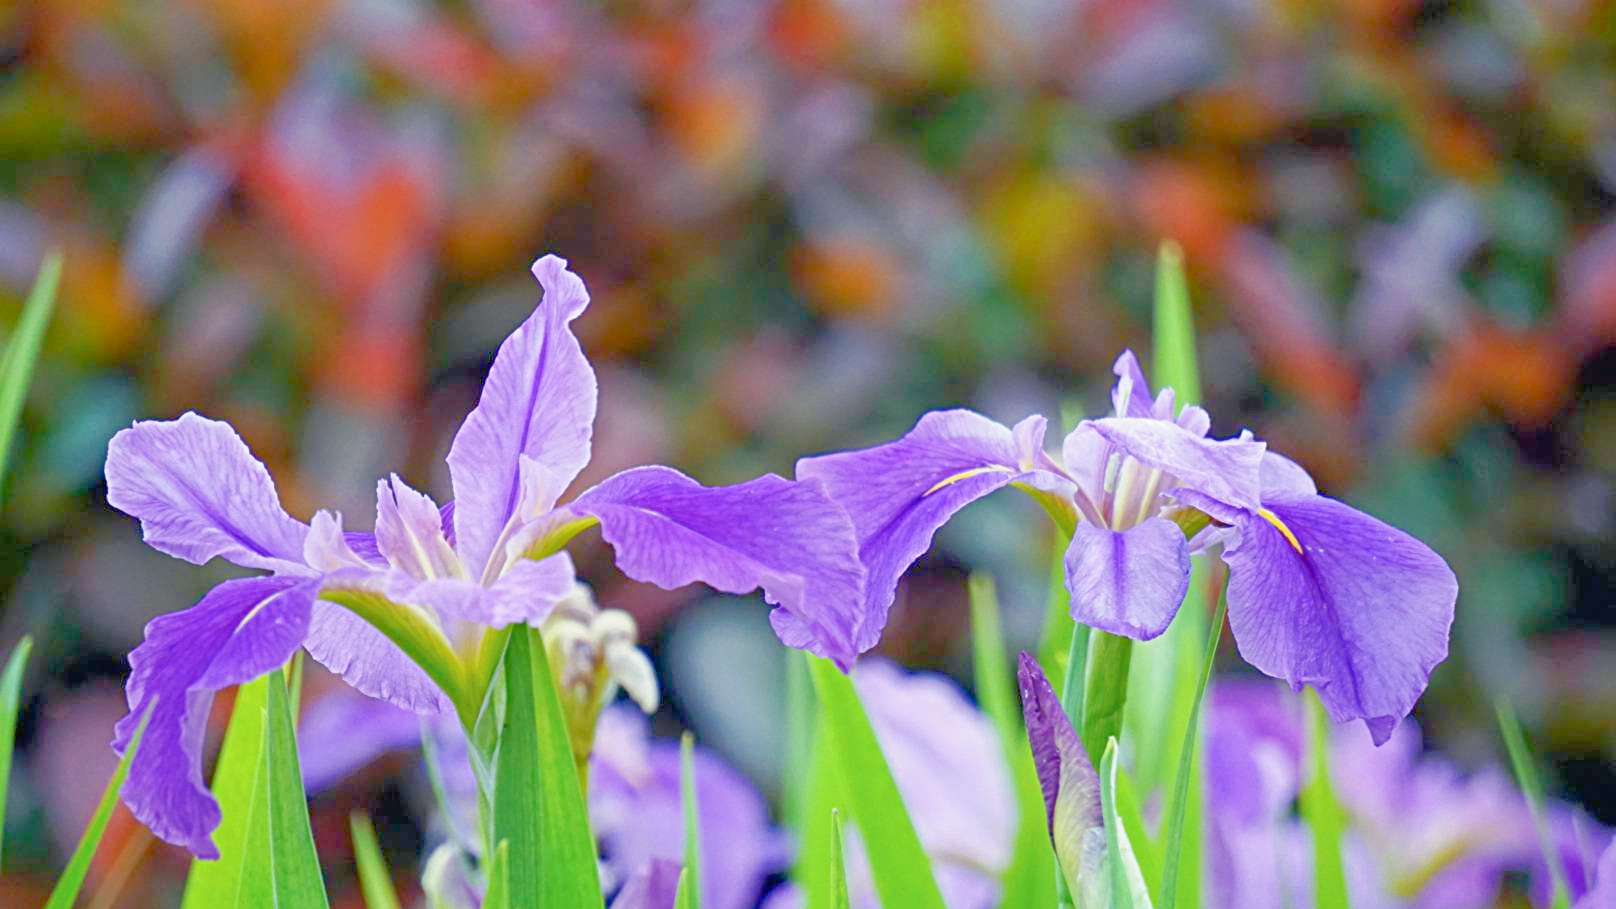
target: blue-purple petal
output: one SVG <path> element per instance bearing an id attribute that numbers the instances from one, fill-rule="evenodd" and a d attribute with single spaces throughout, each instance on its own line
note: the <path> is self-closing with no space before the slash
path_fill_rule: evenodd
<path id="1" fill-rule="evenodd" d="M 330 693 L 315 700 L 301 710 L 298 727 L 299 764 L 309 793 L 319 793 L 389 752 L 418 747 L 421 737 L 422 716 L 384 701 L 360 695 L 349 689 L 338 687 Z"/>
<path id="2" fill-rule="evenodd" d="M 501 628 L 514 623 L 541 624 L 550 614 L 556 605 L 572 591 L 576 576 L 574 566 L 567 552 L 559 552 L 540 560 L 519 559 L 493 585 L 485 587 L 469 580 L 446 578 L 430 581 L 395 591 L 395 595 L 406 602 L 433 609 L 446 620 L 455 619 L 486 627 Z"/>
<path id="3" fill-rule="evenodd" d="M 1180 526 L 1162 517 L 1153 517 L 1123 532 L 1085 522 L 1076 527 L 1064 560 L 1068 588 L 1071 593 L 1071 615 L 1076 621 L 1115 634 L 1139 640 L 1150 640 L 1165 631 L 1183 601 L 1188 585 L 1190 569 L 1189 549 Z"/>
<path id="4" fill-rule="evenodd" d="M 132 672 L 126 689 L 131 712 L 115 726 L 114 750 L 123 752 L 153 697 L 159 698 L 121 793 L 133 814 L 158 837 L 185 848 L 202 859 L 219 856 L 211 837 L 222 816 L 202 777 L 202 748 L 208 709 L 216 690 L 253 679 L 283 665 L 305 640 L 317 581 L 298 578 L 259 577 L 228 581 L 216 587 L 190 609 L 157 617 L 146 628 L 145 641 L 128 656 Z"/>
<path id="5" fill-rule="evenodd" d="M 957 510 L 1022 477 L 1017 441 L 1012 430 L 971 411 L 955 410 L 927 413 L 908 434 L 895 441 L 866 449 L 807 458 L 798 461 L 795 474 L 801 479 L 818 481 L 851 518 L 858 542 L 858 554 L 867 571 L 864 612 L 876 634 L 883 628 L 903 572 L 929 548 L 933 535 Z"/>
<path id="6" fill-rule="evenodd" d="M 792 482 L 771 474 L 734 486 L 706 487 L 670 468 L 654 466 L 623 471 L 590 489 L 568 506 L 573 512 L 598 518 L 603 538 L 615 549 L 618 567 L 630 577 L 670 589 L 699 581 L 725 593 L 744 594 L 761 586 L 768 601 L 790 616 L 788 626 L 809 640 L 788 641 L 845 665 L 874 644 L 880 629 L 864 611 L 864 571 L 857 558 L 852 526 L 846 513 L 815 483 Z"/>
<path id="7" fill-rule="evenodd" d="M 668 859 L 654 859 L 632 874 L 612 902 L 611 909 L 674 909 L 678 890 L 678 884 L 683 868 L 679 861 Z"/>
<path id="8" fill-rule="evenodd" d="M 453 709 L 450 700 L 420 666 L 370 623 L 345 607 L 327 601 L 316 601 L 313 606 L 305 647 L 314 659 L 365 694 L 418 714 L 433 714 Z M 378 576 L 372 584 L 347 583 L 379 592 L 382 579 Z"/>
<path id="9" fill-rule="evenodd" d="M 565 260 L 545 255 L 532 268 L 544 290 L 543 298 L 530 317 L 501 344 L 480 398 L 455 437 L 448 459 L 455 497 L 453 517 L 456 541 L 468 571 L 477 579 L 518 506 L 522 457 L 531 458 L 559 477 L 562 488 L 588 463 L 598 393 L 595 375 L 569 325 L 587 307 L 589 299 L 581 279 L 566 268 Z"/>
<path id="10" fill-rule="evenodd" d="M 1026 728 L 1045 801 L 1051 836 L 1060 863 L 1071 883 L 1087 870 L 1086 859 L 1093 853 L 1088 843 L 1095 838 L 1089 832 L 1102 829 L 1103 820 L 1098 777 L 1070 719 L 1036 659 L 1023 651 L 1018 660 L 1018 679 Z"/>
<path id="11" fill-rule="evenodd" d="M 282 507 L 270 475 L 230 425 L 189 412 L 172 421 L 140 421 L 116 434 L 109 444 L 105 469 L 109 504 L 140 520 L 146 543 L 165 553 L 200 565 L 218 556 L 241 566 L 280 572 L 304 572 L 302 560 L 307 526 L 291 517 Z"/>
<path id="12" fill-rule="evenodd" d="M 1384 742 L 1424 691 L 1432 669 L 1446 657 L 1457 592 L 1456 577 L 1441 557 L 1410 535 L 1326 496 L 1269 501 L 1268 510 L 1289 529 L 1301 551 L 1273 522 L 1249 512 L 1239 517 L 1239 538 L 1225 549 L 1224 558 L 1230 567 L 1228 614 L 1240 653 L 1253 666 L 1296 687 L 1314 685 L 1334 720 L 1363 719 L 1377 744 Z"/>
<path id="13" fill-rule="evenodd" d="M 1149 466 L 1160 469 L 1176 478 L 1181 485 L 1204 493 L 1225 503 L 1242 507 L 1257 508 L 1260 501 L 1260 468 L 1266 448 L 1264 443 L 1246 439 L 1213 440 L 1200 436 L 1170 421 L 1139 418 L 1105 418 L 1086 422 L 1100 435 L 1122 452 Z"/>

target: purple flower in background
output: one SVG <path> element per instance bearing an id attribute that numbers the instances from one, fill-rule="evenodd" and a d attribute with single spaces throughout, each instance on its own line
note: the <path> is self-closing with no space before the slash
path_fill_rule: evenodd
<path id="1" fill-rule="evenodd" d="M 648 894 L 654 897 L 670 866 L 675 881 L 684 854 L 679 742 L 651 738 L 646 719 L 637 709 L 617 704 L 601 713 L 591 756 L 587 796 L 592 828 L 601 845 L 603 889 L 636 907 Z M 696 796 L 703 838 L 701 880 L 702 904 L 717 909 L 752 909 L 767 877 L 787 864 L 790 849 L 786 836 L 771 825 L 763 798 L 745 777 L 708 749 L 697 746 L 694 757 Z M 312 792 L 328 786 L 386 752 L 415 747 L 420 743 L 423 719 L 391 705 L 339 691 L 315 701 L 306 710 L 298 732 L 307 783 Z M 477 790 L 465 736 L 456 723 L 433 717 L 424 720 L 433 739 L 449 817 L 449 829 L 465 833 L 475 829 Z M 479 847 L 474 837 L 458 840 L 456 851 L 475 852 Z"/>
<path id="2" fill-rule="evenodd" d="M 1125 351 L 1115 363 L 1114 416 L 1081 422 L 1065 439 L 1059 463 L 1044 451 L 1045 419 L 1034 415 L 1009 428 L 967 410 L 929 412 L 908 434 L 890 444 L 799 460 L 797 476 L 822 481 L 853 519 L 866 571 L 866 617 L 883 624 L 901 574 L 927 549 L 935 531 L 962 507 L 1009 484 L 1030 492 L 1072 535 L 1064 560 L 1074 619 L 1104 631 L 1147 641 L 1165 630 L 1182 602 L 1188 584 L 1190 556 L 1219 543 L 1230 572 L 1228 616 L 1242 657 L 1271 676 L 1316 688 L 1335 721 L 1362 719 L 1381 743 L 1423 692 L 1433 667 L 1446 657 L 1457 582 L 1442 557 L 1408 534 L 1319 493 L 1304 470 L 1246 434 L 1225 441 L 1208 438 L 1210 418 L 1200 407 L 1177 408 L 1171 388 L 1153 397 L 1133 354 Z"/>
<path id="3" fill-rule="evenodd" d="M 625 575 L 670 588 L 700 581 L 731 594 L 763 588 L 775 628 L 785 642 L 848 664 L 879 632 L 862 615 L 862 574 L 848 517 L 815 485 L 768 475 L 740 485 L 709 488 L 665 466 L 624 470 L 558 507 L 559 498 L 589 460 L 596 401 L 596 378 L 569 325 L 589 304 L 583 282 L 558 258 L 549 255 L 532 266 L 545 294 L 532 316 L 501 345 L 480 398 L 454 439 L 447 461 L 456 501 L 442 508 L 394 476 L 379 483 L 375 533 L 344 532 L 340 516 L 323 510 L 307 525 L 284 512 L 269 474 L 229 425 L 188 413 L 176 420 L 139 422 L 112 439 L 106 466 L 109 503 L 140 520 L 148 545 L 199 565 L 216 557 L 270 574 L 223 582 L 189 610 L 156 618 L 130 657 L 129 714 L 117 727 L 114 748 L 123 750 L 151 699 L 161 696 L 122 794 L 131 811 L 159 836 L 205 858 L 218 855 L 210 836 L 221 816 L 200 775 L 203 723 L 213 692 L 279 668 L 301 646 L 362 692 L 419 713 L 437 713 L 480 697 L 481 692 L 446 691 L 367 620 L 323 598 L 361 599 L 390 618 L 441 636 L 446 654 L 462 628 L 540 622 L 574 583 L 573 565 L 560 546 L 584 528 L 598 524 Z"/>
<path id="4" fill-rule="evenodd" d="M 973 706 L 953 680 L 937 673 L 910 672 L 886 659 L 861 659 L 852 678 L 924 849 L 930 857 L 938 885 L 948 909 L 992 909 L 1000 904 L 1001 878 L 1010 863 L 1019 816 L 1001 739 L 992 722 Z M 858 909 L 881 906 L 855 821 L 846 827 L 846 870 L 851 904 Z M 771 891 L 765 909 L 797 909 L 804 904 L 801 889 L 788 884 Z"/>

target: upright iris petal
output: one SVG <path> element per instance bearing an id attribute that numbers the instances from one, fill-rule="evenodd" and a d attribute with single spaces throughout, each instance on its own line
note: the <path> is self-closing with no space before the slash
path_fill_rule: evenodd
<path id="1" fill-rule="evenodd" d="M 574 564 L 560 546 L 586 526 L 599 523 L 628 575 L 670 587 L 700 581 L 736 594 L 762 587 L 782 637 L 845 664 L 874 643 L 877 628 L 865 616 L 864 577 L 849 517 L 817 485 L 767 476 L 739 486 L 708 488 L 666 467 L 625 471 L 557 509 L 557 502 L 588 461 L 596 400 L 596 378 L 570 326 L 589 304 L 582 282 L 558 257 L 546 256 L 532 267 L 545 293 L 534 313 L 500 346 L 479 402 L 455 437 L 448 460 L 456 501 L 441 507 L 394 476 L 379 482 L 375 533 L 345 532 L 340 516 L 323 511 L 307 526 L 284 512 L 268 473 L 229 425 L 189 414 L 168 422 L 139 422 L 110 441 L 106 470 L 109 503 L 140 520 L 148 543 L 166 553 L 201 564 L 217 556 L 273 576 L 225 583 L 191 609 L 153 621 L 144 644 L 131 655 L 130 715 L 119 727 L 120 750 L 152 694 L 162 696 L 123 794 L 136 815 L 163 838 L 208 855 L 220 810 L 200 781 L 201 714 L 212 691 L 262 674 L 285 662 L 300 645 L 362 692 L 424 715 L 454 709 L 470 722 L 483 693 L 463 690 L 476 675 L 459 665 L 462 635 L 519 622 L 541 623 L 574 587 Z M 409 640 L 419 664 L 394 640 Z"/>

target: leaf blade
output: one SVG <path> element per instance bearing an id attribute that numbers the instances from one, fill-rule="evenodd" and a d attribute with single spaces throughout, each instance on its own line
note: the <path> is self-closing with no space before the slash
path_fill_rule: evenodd
<path id="1" fill-rule="evenodd" d="M 269 838 L 274 904 L 282 909 L 311 909 L 330 906 L 313 837 L 304 785 L 299 765 L 291 706 L 283 671 L 277 670 L 269 675 L 265 748 L 267 780 Z"/>
<path id="2" fill-rule="evenodd" d="M 247 856 L 263 854 L 249 847 L 248 832 L 264 746 L 268 680 L 266 676 L 237 687 L 233 708 L 213 775 L 212 790 L 221 808 L 221 822 L 214 835 L 220 850 L 220 859 L 213 861 L 192 860 L 187 877 L 181 909 L 210 909 L 216 904 L 220 894 L 239 894 Z"/>
<path id="3" fill-rule="evenodd" d="M 383 856 L 370 818 L 362 812 L 356 811 L 350 814 L 350 830 L 362 893 L 367 909 L 400 909 L 400 904 L 392 882 L 392 875 Z"/>
<path id="4" fill-rule="evenodd" d="M 508 871 L 511 903 L 536 909 L 574 909 L 603 905 L 596 855 L 574 757 L 542 637 L 535 628 L 514 626 L 507 645 L 504 666 L 507 696 L 496 761 L 493 813 L 494 838 L 509 841 Z"/>
<path id="5" fill-rule="evenodd" d="M 0 491 L 7 473 L 11 445 L 32 375 L 55 302 L 60 281 L 62 258 L 60 252 L 51 252 L 43 262 L 16 326 L 0 356 Z"/>
<path id="6" fill-rule="evenodd" d="M 0 677 L 0 859 L 3 859 L 4 825 L 16 727 L 20 705 L 22 681 L 27 661 L 33 646 L 31 636 L 24 635 L 13 650 Z"/>
<path id="7" fill-rule="evenodd" d="M 117 803 L 121 788 L 137 751 L 156 702 L 154 698 L 106 786 L 91 821 L 82 835 L 67 866 L 57 881 L 45 905 L 45 909 L 72 909 L 82 888 L 91 864 Z"/>
<path id="8" fill-rule="evenodd" d="M 811 673 L 821 708 L 820 734 L 828 747 L 865 846 L 877 890 L 884 905 L 929 909 L 946 909 L 929 858 L 921 844 L 852 680 L 823 658 L 810 658 Z"/>

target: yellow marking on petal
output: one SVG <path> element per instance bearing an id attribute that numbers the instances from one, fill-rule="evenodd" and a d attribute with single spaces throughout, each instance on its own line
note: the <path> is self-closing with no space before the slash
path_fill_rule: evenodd
<path id="1" fill-rule="evenodd" d="M 945 487 L 970 478 L 988 473 L 995 472 L 1016 473 L 1013 469 L 1003 465 L 991 465 L 987 466 L 969 469 L 953 475 L 935 484 L 923 493 L 923 497 L 931 494 Z"/>
<path id="2" fill-rule="evenodd" d="M 1284 535 L 1294 549 L 1300 554 L 1305 554 L 1303 548 L 1294 534 L 1282 520 L 1271 511 L 1265 508 L 1258 508 L 1258 514 L 1270 523 Z"/>

